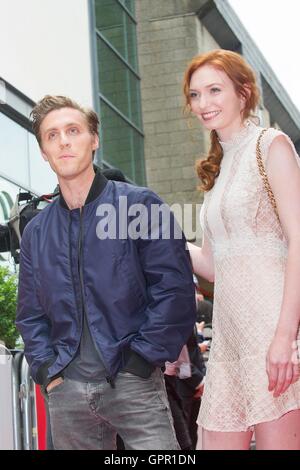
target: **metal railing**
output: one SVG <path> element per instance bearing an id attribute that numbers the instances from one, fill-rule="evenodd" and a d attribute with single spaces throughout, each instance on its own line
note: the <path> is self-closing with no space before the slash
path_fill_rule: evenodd
<path id="1" fill-rule="evenodd" d="M 0 344 L 0 450 L 34 450 L 38 449 L 37 429 L 37 420 L 35 386 L 30 374 L 29 367 L 22 351 L 9 351 L 4 346 Z"/>

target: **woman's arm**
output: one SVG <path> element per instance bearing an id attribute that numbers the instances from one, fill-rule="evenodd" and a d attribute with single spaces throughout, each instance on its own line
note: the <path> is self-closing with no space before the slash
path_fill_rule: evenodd
<path id="1" fill-rule="evenodd" d="M 282 227 L 288 242 L 288 254 L 285 275 L 284 289 L 280 315 L 275 334 L 267 359 L 267 367 L 269 378 L 269 391 L 274 390 L 274 396 L 278 396 L 286 390 L 290 384 L 299 379 L 299 366 L 295 360 L 296 354 L 292 347 L 296 345 L 297 334 L 300 321 L 300 197 L 300 165 L 291 144 L 285 136 L 277 136 L 271 145 L 269 153 L 267 171 L 269 179 L 275 198 Z"/>
<path id="2" fill-rule="evenodd" d="M 188 242 L 188 247 L 190 254 L 192 262 L 193 270 L 196 274 L 209 281 L 210 282 L 214 282 L 214 263 L 213 256 L 210 244 L 204 234 L 203 235 L 202 244 L 201 248 Z"/>

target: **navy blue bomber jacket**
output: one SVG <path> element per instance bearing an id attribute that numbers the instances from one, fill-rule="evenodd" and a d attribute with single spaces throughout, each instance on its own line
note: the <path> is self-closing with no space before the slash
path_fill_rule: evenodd
<path id="1" fill-rule="evenodd" d="M 55 376 L 59 375 L 74 357 L 79 346 L 82 331 L 83 311 L 86 312 L 92 336 L 105 366 L 108 381 L 113 380 L 128 358 L 128 350 L 154 366 L 163 366 L 165 361 L 175 361 L 191 333 L 195 320 L 195 297 L 191 265 L 184 236 L 180 239 L 158 237 L 154 239 L 130 238 L 100 239 L 97 233 L 97 225 L 101 219 L 98 208 L 103 204 L 114 205 L 117 221 L 120 217 L 119 208 L 120 196 L 126 196 L 128 207 L 138 203 L 150 210 L 152 204 L 162 204 L 161 199 L 149 189 L 137 187 L 125 183 L 109 181 L 98 170 L 83 209 L 69 210 L 62 195 L 39 214 L 27 225 L 22 238 L 21 249 L 19 291 L 17 315 L 17 326 L 24 340 L 26 356 L 34 381 L 45 386 Z M 174 216 L 170 210 L 170 225 L 174 225 Z M 132 219 L 129 214 L 127 224 Z"/>

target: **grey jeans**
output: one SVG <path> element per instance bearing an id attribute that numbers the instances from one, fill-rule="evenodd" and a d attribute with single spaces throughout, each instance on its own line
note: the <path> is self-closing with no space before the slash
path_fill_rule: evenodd
<path id="1" fill-rule="evenodd" d="M 141 378 L 127 372 L 120 372 L 115 381 L 115 388 L 111 387 L 104 378 L 102 383 L 83 383 L 65 378 L 63 382 L 49 391 L 48 396 L 52 437 L 55 449 L 70 450 L 76 449 L 89 450 L 114 450 L 116 446 L 116 432 L 123 438 L 126 450 L 175 450 L 179 449 L 174 430 L 173 423 L 165 388 L 163 377 L 160 369 L 156 369 L 148 379 Z"/>

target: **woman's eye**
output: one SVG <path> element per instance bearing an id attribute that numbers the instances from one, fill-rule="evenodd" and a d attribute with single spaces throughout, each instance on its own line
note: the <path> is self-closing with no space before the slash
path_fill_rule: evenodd
<path id="1" fill-rule="evenodd" d="M 211 92 L 216 93 L 220 92 L 221 90 L 219 88 L 213 87 L 215 88 L 211 88 Z"/>
<path id="2" fill-rule="evenodd" d="M 197 98 L 198 94 L 195 92 L 190 92 L 189 96 L 190 96 L 191 99 L 193 99 Z"/>

